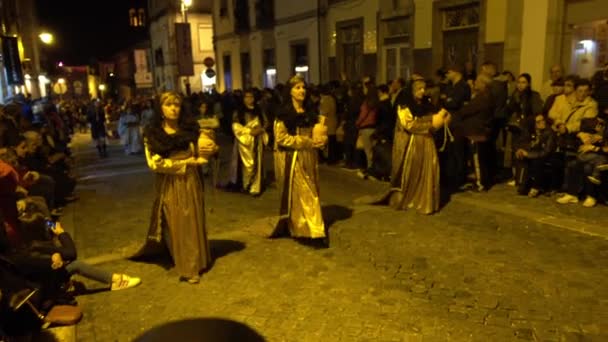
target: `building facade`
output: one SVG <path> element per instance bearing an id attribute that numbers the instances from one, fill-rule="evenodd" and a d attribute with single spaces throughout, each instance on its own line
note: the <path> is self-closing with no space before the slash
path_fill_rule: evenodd
<path id="1" fill-rule="evenodd" d="M 220 0 L 214 1 L 213 12 L 215 53 L 218 71 L 218 90 L 222 91 L 228 89 L 240 89 L 250 87 L 274 87 L 277 82 L 277 42 L 275 38 L 275 5 L 273 0 L 238 0 L 234 1 Z"/>
<path id="2" fill-rule="evenodd" d="M 452 64 L 469 65 L 477 70 L 484 61 L 493 61 L 500 70 L 509 70 L 515 74 L 529 72 L 536 87 L 549 78 L 548 69 L 555 64 L 562 64 L 567 71 L 589 76 L 608 61 L 608 1 L 599 0 L 326 0 L 288 2 L 256 0 L 219 0 L 214 2 L 215 42 L 219 89 L 237 89 L 250 86 L 261 87 L 272 86 L 278 82 L 284 83 L 293 73 L 302 73 L 309 82 L 316 83 L 339 79 L 357 80 L 364 76 L 372 76 L 381 83 L 400 77 L 408 78 L 414 71 L 432 78 L 440 67 Z M 265 26 L 258 25 L 261 9 L 272 5 L 273 20 L 264 21 Z"/>
<path id="3" fill-rule="evenodd" d="M 35 12 L 34 0 L 2 0 L 0 4 L 0 22 L 1 37 L 3 48 L 0 52 L 0 70 L 0 102 L 11 98 L 19 93 L 37 98 L 46 95 L 48 80 L 40 71 L 40 55 L 38 35 L 38 23 Z"/>
<path id="4" fill-rule="evenodd" d="M 169 90 L 180 91 L 184 93 L 205 91 L 215 87 L 215 71 L 214 66 L 208 67 L 205 63 L 206 58 L 209 65 L 214 65 L 213 30 L 213 24 L 211 12 L 212 6 L 212 0 L 201 0 L 193 1 L 193 5 L 184 11 L 179 2 L 170 0 L 149 0 L 150 25 L 149 30 L 150 34 L 152 62 L 155 88 L 160 91 Z M 178 23 L 188 23 L 190 28 L 190 37 L 185 37 L 175 28 Z M 191 71 L 183 72 L 184 66 Z M 209 69 L 213 70 L 213 73 L 205 72 Z M 185 51 L 189 51 L 189 55 L 184 55 Z"/>

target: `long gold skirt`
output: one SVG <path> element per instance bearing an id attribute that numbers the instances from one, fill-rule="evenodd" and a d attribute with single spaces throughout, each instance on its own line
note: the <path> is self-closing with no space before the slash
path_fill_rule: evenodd
<path id="1" fill-rule="evenodd" d="M 286 220 L 291 236 L 311 238 L 322 238 L 326 236 L 319 195 L 318 162 L 317 150 L 301 150 L 292 152 L 276 151 L 274 155 L 275 165 L 275 173 L 281 196 L 281 202 L 280 219 Z"/>
<path id="2" fill-rule="evenodd" d="M 137 256 L 151 254 L 159 251 L 159 246 L 166 245 L 174 261 L 176 269 L 180 276 L 190 278 L 198 275 L 210 266 L 211 258 L 207 236 L 204 209 L 203 184 L 198 167 L 189 166 L 184 175 L 178 175 L 157 173 L 155 182 L 156 196 L 153 206 L 150 225 L 146 243 L 137 254 Z"/>
<path id="3" fill-rule="evenodd" d="M 435 142 L 430 134 L 412 134 L 402 131 L 396 133 L 393 148 L 393 159 L 390 188 L 378 195 L 372 196 L 367 196 L 357 199 L 354 203 L 388 204 L 395 209 L 399 210 L 414 209 L 423 214 L 431 214 L 439 210 L 440 202 L 440 175 L 439 162 Z"/>

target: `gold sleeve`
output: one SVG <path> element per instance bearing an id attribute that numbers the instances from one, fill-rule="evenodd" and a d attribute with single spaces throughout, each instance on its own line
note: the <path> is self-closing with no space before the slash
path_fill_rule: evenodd
<path id="1" fill-rule="evenodd" d="M 160 173 L 170 174 L 174 174 L 178 175 L 186 173 L 187 165 L 186 160 L 173 160 L 169 158 L 164 158 L 157 154 L 152 154 L 149 149 L 147 143 L 144 144 L 145 150 L 146 160 L 149 167 L 152 171 Z"/>
<path id="2" fill-rule="evenodd" d="M 276 143 L 280 146 L 296 149 L 308 149 L 313 147 L 313 142 L 311 138 L 305 136 L 295 135 L 290 135 L 288 132 L 286 127 L 282 121 L 277 121 L 275 128 L 275 137 Z"/>
<path id="3" fill-rule="evenodd" d="M 399 122 L 404 129 L 413 134 L 423 134 L 430 133 L 432 129 L 432 116 L 430 115 L 425 116 L 421 117 L 414 117 L 409 108 L 398 109 L 398 114 Z"/>

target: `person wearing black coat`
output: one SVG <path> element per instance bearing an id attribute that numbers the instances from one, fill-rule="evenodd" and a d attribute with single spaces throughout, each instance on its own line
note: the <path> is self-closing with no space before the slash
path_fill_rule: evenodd
<path id="1" fill-rule="evenodd" d="M 490 173 L 492 160 L 491 155 L 491 141 L 489 141 L 491 130 L 491 124 L 493 117 L 494 102 L 491 94 L 489 90 L 489 86 L 492 81 L 487 75 L 480 74 L 475 81 L 475 94 L 469 103 L 454 113 L 454 120 L 452 124 L 453 133 L 456 140 L 466 139 L 476 151 L 471 150 L 469 154 L 476 163 L 475 169 L 476 173 L 478 190 L 486 190 L 491 184 Z M 465 175 L 461 174 L 459 176 L 464 178 Z M 460 181 L 464 184 L 464 179 Z"/>
<path id="2" fill-rule="evenodd" d="M 515 176 L 517 180 L 519 194 L 526 194 L 530 197 L 537 197 L 547 180 L 543 176 L 543 170 L 548 159 L 557 147 L 556 135 L 547 123 L 547 118 L 540 114 L 535 117 L 534 127 L 523 131 L 518 142 L 515 145 Z"/>

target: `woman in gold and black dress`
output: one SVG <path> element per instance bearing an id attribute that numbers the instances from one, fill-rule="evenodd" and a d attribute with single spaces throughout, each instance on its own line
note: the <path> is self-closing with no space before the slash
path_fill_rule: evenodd
<path id="1" fill-rule="evenodd" d="M 254 196 L 259 196 L 263 190 L 264 176 L 263 162 L 264 152 L 264 148 L 268 143 L 268 136 L 264 129 L 264 118 L 262 112 L 255 102 L 255 98 L 253 90 L 246 90 L 244 93 L 243 103 L 240 109 L 234 113 L 232 127 L 235 138 L 231 163 L 230 164 L 230 182 L 240 188 L 239 190 L 248 192 Z"/>
<path id="2" fill-rule="evenodd" d="M 155 189 L 156 195 L 146 244 L 137 255 L 147 254 L 163 244 L 168 248 L 181 279 L 193 283 L 199 282 L 201 272 L 207 269 L 211 263 L 205 223 L 203 184 L 199 167 L 207 162 L 207 158 L 217 151 L 217 146 L 210 138 L 200 132 L 198 123 L 192 118 L 181 112 L 182 97 L 174 92 L 166 92 L 161 95 L 155 119 L 145 132 L 145 152 L 148 166 L 156 175 Z"/>
<path id="3" fill-rule="evenodd" d="M 275 170 L 280 191 L 280 224 L 281 228 L 286 225 L 292 237 L 320 239 L 323 244 L 327 245 L 326 232 L 322 216 L 319 194 L 318 161 L 318 149 L 323 147 L 327 141 L 327 132 L 323 118 L 306 106 L 306 87 L 303 77 L 295 76 L 289 80 L 289 88 L 290 98 L 278 114 L 274 127 L 275 131 Z"/>
<path id="4" fill-rule="evenodd" d="M 438 113 L 430 101 L 425 95 L 425 80 L 414 80 L 408 89 L 410 92 L 407 106 L 398 108 L 398 116 L 396 124 L 392 157 L 392 167 L 390 189 L 379 196 L 369 200 L 362 200 L 378 204 L 387 203 L 392 207 L 399 210 L 414 209 L 423 214 L 432 214 L 438 210 L 440 205 L 439 162 L 433 132 L 439 129 L 451 119 L 449 113 L 442 108 Z"/>

